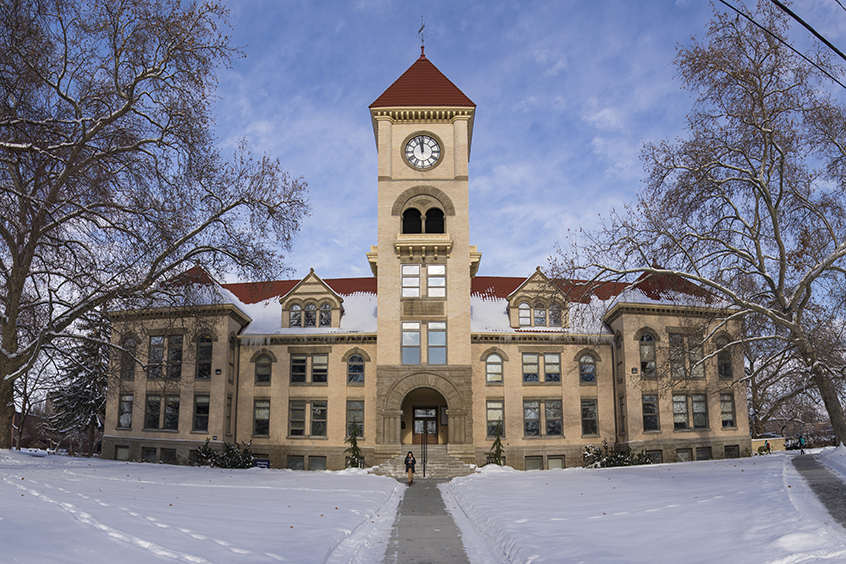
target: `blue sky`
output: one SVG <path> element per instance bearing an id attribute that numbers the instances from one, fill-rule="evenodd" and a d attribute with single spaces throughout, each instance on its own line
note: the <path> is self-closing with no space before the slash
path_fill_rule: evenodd
<path id="1" fill-rule="evenodd" d="M 706 0 L 651 0 L 463 1 L 455 0 L 265 1 L 231 0 L 232 39 L 247 55 L 221 71 L 216 108 L 217 131 L 224 154 L 231 154 L 242 137 L 255 152 L 276 156 L 293 176 L 301 176 L 309 183 L 312 212 L 286 261 L 296 274 L 279 278 L 301 278 L 312 268 L 323 278 L 371 276 L 365 254 L 376 241 L 376 151 L 368 106 L 419 57 L 421 14 L 426 20 L 426 56 L 477 105 L 470 169 L 470 239 L 483 254 L 479 275 L 528 276 L 538 265 L 542 267 L 569 230 L 597 228 L 600 218 L 634 200 L 644 175 L 639 157 L 642 144 L 684 135 L 685 117 L 693 100 L 676 79 L 672 62 L 678 44 L 689 44 L 691 36 L 702 37 L 713 12 Z M 834 0 L 797 0 L 792 7 L 836 44 L 846 48 L 846 14 Z M 806 34 L 793 29 L 794 40 L 807 45 Z"/>

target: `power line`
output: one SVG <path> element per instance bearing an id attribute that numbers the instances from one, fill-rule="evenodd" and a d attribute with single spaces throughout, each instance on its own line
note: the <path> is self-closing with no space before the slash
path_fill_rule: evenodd
<path id="1" fill-rule="evenodd" d="M 757 22 L 751 17 L 734 6 L 730 4 L 725 0 L 718 0 L 723 4 L 741 16 L 745 18 L 753 24 L 791 50 L 807 62 L 816 68 L 834 82 L 846 90 L 846 86 L 825 69 L 810 59 L 786 41 Z"/>
<path id="2" fill-rule="evenodd" d="M 778 7 L 789 15 L 812 33 L 816 37 L 837 54 L 846 62 L 846 56 L 823 36 L 796 14 L 792 11 L 779 0 L 770 0 Z"/>

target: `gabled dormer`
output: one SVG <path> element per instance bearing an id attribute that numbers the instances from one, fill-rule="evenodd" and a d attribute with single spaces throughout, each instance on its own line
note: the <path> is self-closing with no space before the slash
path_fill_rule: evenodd
<path id="1" fill-rule="evenodd" d="M 304 330 L 314 328 L 336 328 L 340 326 L 340 319 L 343 313 L 343 298 L 333 290 L 311 269 L 308 275 L 304 278 L 286 294 L 280 298 L 282 309 L 281 328 L 300 328 Z"/>
<path id="2" fill-rule="evenodd" d="M 529 277 L 513 292 L 507 297 L 509 320 L 511 327 L 517 329 L 533 329 L 566 328 L 569 322 L 568 311 L 569 302 L 566 296 L 539 268 Z"/>

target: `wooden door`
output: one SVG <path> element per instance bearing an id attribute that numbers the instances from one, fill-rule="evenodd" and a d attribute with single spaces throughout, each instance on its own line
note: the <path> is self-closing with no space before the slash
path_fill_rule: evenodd
<path id="1" fill-rule="evenodd" d="M 423 444 L 425 438 L 426 444 L 438 444 L 438 423 L 437 419 L 438 407 L 413 407 L 413 444 Z"/>

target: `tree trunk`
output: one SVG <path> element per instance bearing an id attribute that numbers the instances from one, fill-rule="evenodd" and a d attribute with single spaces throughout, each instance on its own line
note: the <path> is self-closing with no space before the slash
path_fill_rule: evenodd
<path id="1" fill-rule="evenodd" d="M 15 411 L 14 406 L 13 384 L 11 380 L 0 380 L 0 449 L 8 449 L 12 448 L 12 441 L 13 419 Z"/>
<path id="2" fill-rule="evenodd" d="M 829 416 L 832 427 L 834 432 L 836 445 L 846 442 L 846 416 L 845 416 L 835 388 L 828 376 L 821 374 L 814 374 L 812 378 L 820 393 Z"/>

